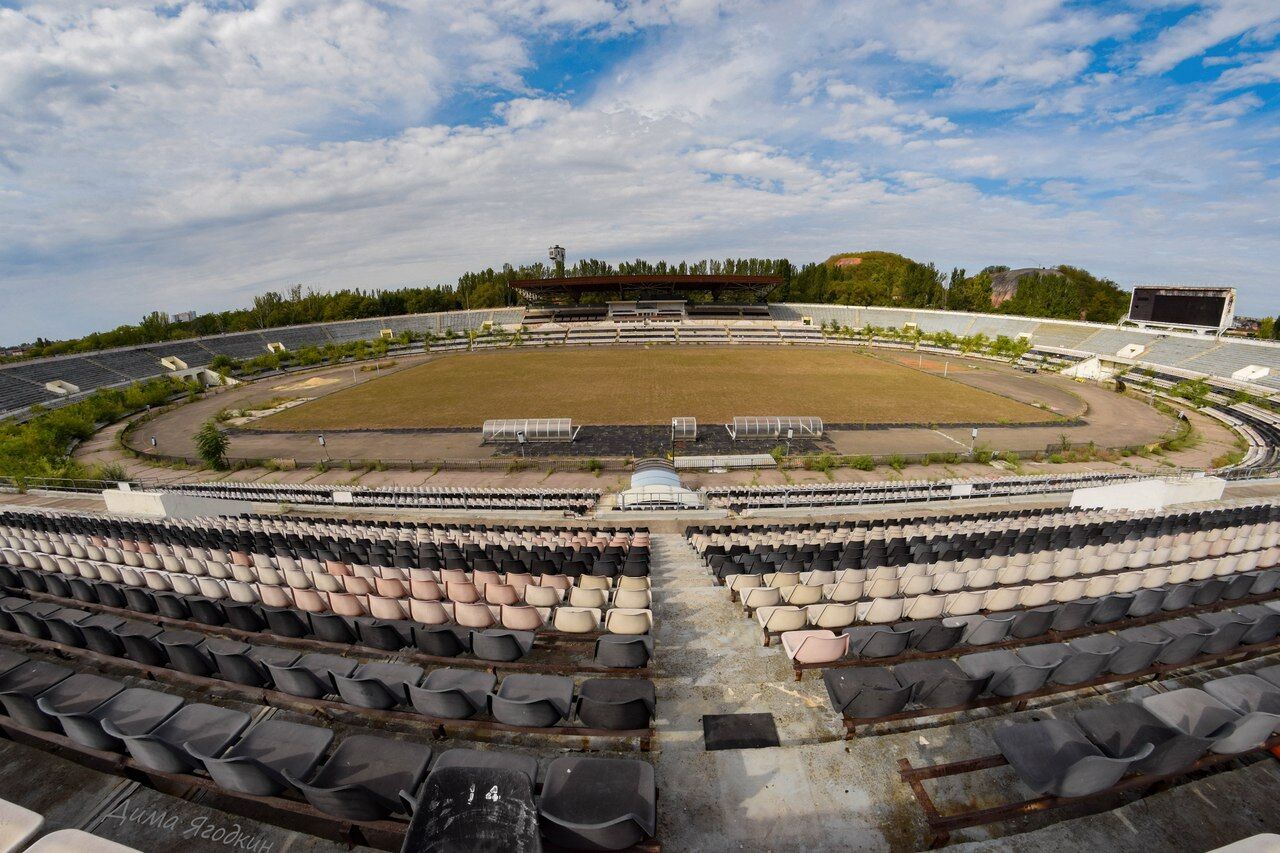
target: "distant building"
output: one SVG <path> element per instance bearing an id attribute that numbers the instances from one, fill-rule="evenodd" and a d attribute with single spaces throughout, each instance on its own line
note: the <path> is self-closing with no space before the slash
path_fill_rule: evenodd
<path id="1" fill-rule="evenodd" d="M 185 311 L 173 315 L 172 322 L 179 323 L 183 323 L 192 321 L 197 317 L 197 312 L 193 311 Z"/>

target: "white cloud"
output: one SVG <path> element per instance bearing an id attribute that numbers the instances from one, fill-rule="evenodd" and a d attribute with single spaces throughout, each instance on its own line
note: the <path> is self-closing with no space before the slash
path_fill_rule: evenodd
<path id="1" fill-rule="evenodd" d="M 1162 34 L 1149 49 L 1144 50 L 1138 69 L 1148 74 L 1165 72 L 1186 60 L 1200 55 L 1205 51 L 1225 41 L 1250 33 L 1274 36 L 1274 28 L 1280 21 L 1280 6 L 1273 0 L 1216 0 L 1200 11 L 1190 15 Z"/>

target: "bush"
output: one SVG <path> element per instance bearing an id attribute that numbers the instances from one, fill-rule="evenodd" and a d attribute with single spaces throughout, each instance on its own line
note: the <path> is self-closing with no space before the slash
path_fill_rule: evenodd
<path id="1" fill-rule="evenodd" d="M 906 467 L 908 463 L 906 458 L 899 454 L 893 454 L 887 457 L 887 464 L 895 471 L 900 472 Z"/>
<path id="2" fill-rule="evenodd" d="M 971 455 L 973 461 L 984 464 L 991 462 L 995 455 L 993 450 L 987 445 L 979 445 L 974 447 Z"/>
<path id="3" fill-rule="evenodd" d="M 777 445 L 769 451 L 770 455 L 778 466 L 781 466 L 786 456 L 786 451 L 785 447 L 781 445 Z"/>
<path id="4" fill-rule="evenodd" d="M 194 438 L 198 455 L 208 466 L 217 470 L 223 470 L 227 467 L 226 452 L 229 447 L 230 441 L 226 434 L 219 428 L 217 423 L 214 419 L 206 420 Z"/>
<path id="5" fill-rule="evenodd" d="M 593 458 L 588 460 L 584 464 L 584 469 L 598 476 L 603 469 L 603 465 L 600 460 Z"/>
<path id="6" fill-rule="evenodd" d="M 1048 461 L 1053 464 L 1064 464 L 1067 460 L 1065 456 L 1061 453 L 1053 453 L 1048 457 Z"/>

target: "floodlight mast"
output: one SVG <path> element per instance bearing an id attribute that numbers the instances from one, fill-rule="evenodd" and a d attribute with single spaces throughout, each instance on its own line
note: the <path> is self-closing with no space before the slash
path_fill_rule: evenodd
<path id="1" fill-rule="evenodd" d="M 555 277 L 559 278 L 563 278 L 565 274 L 565 263 L 566 253 L 564 248 L 558 245 L 554 245 L 548 249 L 548 257 L 553 263 L 555 271 Z"/>

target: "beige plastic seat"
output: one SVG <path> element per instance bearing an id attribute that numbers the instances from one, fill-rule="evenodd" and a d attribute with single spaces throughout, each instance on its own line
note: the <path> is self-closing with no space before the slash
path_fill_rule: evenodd
<path id="1" fill-rule="evenodd" d="M 273 607 L 291 607 L 295 606 L 294 592 L 287 587 L 262 584 L 255 587 L 260 601 L 264 606 Z"/>
<path id="2" fill-rule="evenodd" d="M 746 589 L 742 596 L 743 608 L 749 611 L 764 607 L 779 606 L 782 602 L 782 590 L 776 587 L 765 586 Z"/>
<path id="3" fill-rule="evenodd" d="M 568 602 L 570 606 L 595 609 L 603 609 L 608 603 L 608 598 L 606 590 L 598 588 L 586 589 L 579 587 L 574 587 L 569 590 Z"/>
<path id="4" fill-rule="evenodd" d="M 963 591 L 947 594 L 943 612 L 948 616 L 959 616 L 975 614 L 981 610 L 985 597 L 985 593 L 974 591 Z"/>
<path id="5" fill-rule="evenodd" d="M 823 601 L 823 591 L 821 586 L 812 586 L 800 584 L 782 589 L 782 600 L 790 605 L 803 607 Z"/>
<path id="6" fill-rule="evenodd" d="M 639 635 L 648 634 L 652 628 L 653 620 L 651 611 L 646 609 L 622 608 L 615 607 L 607 611 L 604 618 L 604 627 L 610 634 Z"/>
<path id="7" fill-rule="evenodd" d="M 618 589 L 614 594 L 612 604 L 616 607 L 639 609 L 649 609 L 652 602 L 651 592 L 647 589 Z"/>
<path id="8" fill-rule="evenodd" d="M 553 620 L 552 627 L 557 631 L 565 633 L 589 633 L 599 630 L 601 619 L 601 611 L 597 609 L 566 606 L 559 606 L 553 613 Z"/>
<path id="9" fill-rule="evenodd" d="M 367 598 L 369 610 L 369 615 L 375 618 L 391 620 L 401 620 L 410 618 L 410 612 L 406 600 L 375 595 L 371 595 Z"/>
<path id="10" fill-rule="evenodd" d="M 544 627 L 546 615 L 543 609 L 527 605 L 511 605 L 505 604 L 500 606 L 499 619 L 502 627 L 509 629 L 535 631 Z"/>
<path id="11" fill-rule="evenodd" d="M 903 618 L 907 620 L 921 620 L 939 618 L 944 614 L 946 597 L 941 595 L 933 595 L 919 595 L 905 600 L 903 612 Z"/>
<path id="12" fill-rule="evenodd" d="M 772 606 L 759 608 L 754 615 L 765 634 L 799 630 L 803 630 L 808 625 L 808 618 L 807 611 L 801 608 L 789 606 Z"/>
<path id="13" fill-rule="evenodd" d="M 853 625 L 857 617 L 855 604 L 828 603 L 808 605 L 807 611 L 809 624 L 816 628 L 837 630 Z"/>
<path id="14" fill-rule="evenodd" d="M 553 587 L 545 586 L 529 585 L 524 588 L 524 602 L 531 606 L 548 608 L 559 606 L 563 599 L 564 591 Z"/>
<path id="15" fill-rule="evenodd" d="M 854 602 L 860 600 L 863 596 L 864 585 L 862 581 L 839 580 L 826 594 L 829 601 L 840 603 Z"/>
<path id="16" fill-rule="evenodd" d="M 842 634 L 838 635 L 828 630 L 800 630 L 784 632 L 781 637 L 782 645 L 788 657 L 797 663 L 806 664 L 820 664 L 838 661 L 847 655 L 850 639 L 848 635 Z"/>
<path id="17" fill-rule="evenodd" d="M 442 625 L 452 622 L 453 616 L 453 604 L 440 601 L 421 601 L 410 597 L 408 603 L 410 616 L 413 620 L 426 625 Z"/>
<path id="18" fill-rule="evenodd" d="M 981 609 L 989 611 L 1004 611 L 1018 608 L 1021 589 L 1017 587 L 1001 587 L 986 591 Z"/>
<path id="19" fill-rule="evenodd" d="M 899 621 L 902 617 L 904 606 L 904 599 L 882 599 L 856 604 L 858 621 L 873 624 L 881 624 Z"/>
<path id="20" fill-rule="evenodd" d="M 482 603 L 454 602 L 454 621 L 462 627 L 478 629 L 486 629 L 498 625 L 498 619 L 490 606 Z"/>
<path id="21" fill-rule="evenodd" d="M 589 575 L 583 575 L 578 578 L 577 588 L 588 590 L 600 590 L 607 591 L 612 589 L 611 578 Z"/>

